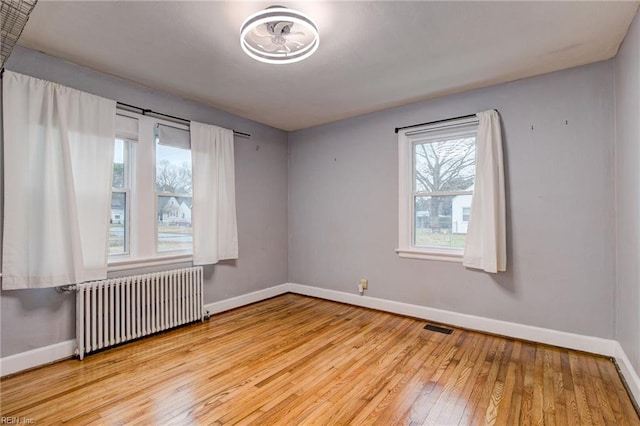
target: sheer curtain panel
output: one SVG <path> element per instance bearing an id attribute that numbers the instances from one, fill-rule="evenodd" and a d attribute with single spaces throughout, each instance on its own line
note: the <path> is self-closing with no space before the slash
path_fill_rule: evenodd
<path id="1" fill-rule="evenodd" d="M 501 128 L 499 114 L 494 110 L 481 112 L 477 114 L 479 122 L 476 143 L 476 177 L 463 261 L 463 265 L 470 268 L 481 269 L 487 272 L 494 273 L 506 270 L 506 229 L 504 172 Z"/>
<path id="2" fill-rule="evenodd" d="M 77 283 L 106 277 L 116 102 L 53 83 L 7 71 L 3 77 L 4 148 L 4 229 L 2 266 L 3 272 L 2 285 L 4 289 L 43 288 Z"/>
<path id="3" fill-rule="evenodd" d="M 214 264 L 221 260 L 238 258 L 238 245 L 235 190 L 234 148 L 233 131 L 219 127 L 195 122 L 191 122 L 190 129 L 193 182 L 193 210 L 192 215 L 193 237 L 193 265 Z"/>

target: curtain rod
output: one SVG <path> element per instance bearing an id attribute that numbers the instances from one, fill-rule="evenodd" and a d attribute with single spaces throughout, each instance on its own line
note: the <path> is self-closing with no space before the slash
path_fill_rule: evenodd
<path id="1" fill-rule="evenodd" d="M 191 120 L 167 114 L 157 112 L 150 109 L 147 109 L 128 104 L 121 102 L 117 102 L 117 105 L 141 111 L 141 114 L 144 115 L 150 114 L 184 122 L 190 122 Z M 233 130 L 234 135 L 246 138 L 250 138 L 251 136 L 250 134 Z"/>
<path id="2" fill-rule="evenodd" d="M 396 134 L 401 130 L 414 127 L 423 126 L 440 123 L 443 122 L 463 119 L 475 117 L 477 115 L 475 114 L 468 114 L 468 115 L 438 120 L 422 123 L 405 126 L 401 127 L 397 127 L 395 128 L 395 132 Z M 498 109 L 494 111 L 498 112 Z"/>

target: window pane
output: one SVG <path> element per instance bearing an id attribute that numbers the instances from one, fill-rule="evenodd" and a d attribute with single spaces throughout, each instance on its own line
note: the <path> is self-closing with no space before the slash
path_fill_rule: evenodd
<path id="1" fill-rule="evenodd" d="M 113 176 L 112 187 L 121 189 L 125 188 L 125 142 L 120 139 L 115 139 L 114 149 L 113 172 Z"/>
<path id="2" fill-rule="evenodd" d="M 463 138 L 432 142 L 414 143 L 415 179 L 414 188 L 416 192 L 440 192 L 470 190 L 473 186 L 475 171 L 475 137 Z"/>
<path id="3" fill-rule="evenodd" d="M 464 248 L 468 224 L 463 219 L 464 208 L 470 208 L 472 195 L 458 195 L 456 196 L 414 196 L 414 246 L 419 247 L 439 247 Z"/>
<path id="4" fill-rule="evenodd" d="M 126 193 L 118 192 L 112 192 L 109 240 L 109 255 L 123 254 L 127 253 L 126 228 Z"/>
<path id="5" fill-rule="evenodd" d="M 190 150 L 163 145 L 156 143 L 156 191 L 161 192 L 179 194 L 191 195 L 192 191 L 191 158 Z"/>
<path id="6" fill-rule="evenodd" d="M 471 207 L 463 207 L 462 210 L 462 221 L 464 222 L 468 222 L 469 220 Z"/>
<path id="7" fill-rule="evenodd" d="M 158 252 L 184 250 L 191 250 L 193 241 L 192 237 L 191 218 L 192 201 L 191 197 L 162 196 L 158 196 L 157 205 L 158 213 L 157 230 L 157 248 Z"/>

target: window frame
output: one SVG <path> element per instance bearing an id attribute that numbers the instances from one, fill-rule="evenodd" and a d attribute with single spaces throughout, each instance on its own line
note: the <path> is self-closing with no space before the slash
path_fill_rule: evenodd
<path id="1" fill-rule="evenodd" d="M 157 188 L 157 151 L 159 143 L 157 139 L 159 138 L 159 128 L 158 124 L 190 132 L 189 126 L 167 122 L 163 120 L 155 123 L 153 128 L 154 132 L 153 144 L 154 148 L 153 156 L 154 160 L 153 175 L 154 206 L 155 212 L 155 228 L 154 241 L 155 253 L 157 257 L 181 255 L 193 256 L 193 232 L 191 233 L 192 239 L 192 246 L 191 250 L 159 250 L 158 244 L 159 226 L 158 220 L 159 214 L 159 206 L 158 201 L 159 197 L 172 197 L 178 200 L 178 198 L 191 198 L 191 207 L 193 210 L 193 189 L 191 190 L 191 194 L 160 191 Z M 174 147 L 180 149 L 186 149 L 179 147 Z M 191 169 L 192 177 L 194 171 Z M 191 152 L 190 146 L 188 151 Z"/>
<path id="2" fill-rule="evenodd" d="M 422 192 L 416 191 L 415 184 L 416 179 L 415 144 L 424 143 L 432 139 L 432 142 L 475 132 L 477 138 L 478 117 L 470 117 L 471 118 L 456 119 L 403 129 L 398 132 L 399 174 L 399 202 L 398 206 L 399 220 L 398 248 L 394 251 L 402 258 L 456 262 L 462 262 L 464 254 L 464 248 L 445 247 L 430 247 L 416 246 L 414 241 L 415 231 L 415 196 L 457 195 L 472 195 L 473 191 Z M 449 137 L 444 135 L 449 132 Z"/>
<path id="3" fill-rule="evenodd" d="M 123 116 L 138 119 L 138 137 L 136 141 L 116 135 L 116 138 L 129 141 L 129 178 L 127 211 L 128 215 L 128 253 L 108 255 L 108 272 L 122 271 L 140 268 L 191 263 L 193 258 L 193 248 L 189 251 L 157 251 L 157 201 L 155 180 L 156 168 L 155 127 L 159 124 L 175 127 L 189 131 L 189 126 L 184 124 L 136 113 L 125 109 L 117 108 L 116 113 Z"/>
<path id="4" fill-rule="evenodd" d="M 118 259 L 127 256 L 129 256 L 131 248 L 131 234 L 130 230 L 131 226 L 131 188 L 132 160 L 133 156 L 131 155 L 132 147 L 136 142 L 128 138 L 116 135 L 114 140 L 121 140 L 123 143 L 123 188 L 116 188 L 112 186 L 111 192 L 113 197 L 114 192 L 124 194 L 125 202 L 123 214 L 124 214 L 124 252 L 120 253 L 108 254 L 108 258 Z"/>

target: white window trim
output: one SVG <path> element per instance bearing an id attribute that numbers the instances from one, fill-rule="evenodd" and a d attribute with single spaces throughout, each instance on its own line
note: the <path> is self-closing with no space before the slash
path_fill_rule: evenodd
<path id="1" fill-rule="evenodd" d="M 451 249 L 441 248 L 443 249 L 429 248 L 425 249 L 421 248 L 405 249 L 399 248 L 395 250 L 399 257 L 403 258 L 427 260 L 431 260 L 453 262 L 461 263 L 463 259 L 463 253 L 462 249 Z"/>
<path id="2" fill-rule="evenodd" d="M 158 196 L 181 197 L 185 197 L 185 196 L 193 198 L 193 194 L 190 195 L 166 192 L 158 192 L 155 185 L 157 168 L 153 166 L 153 182 L 154 204 L 155 218 L 153 223 L 154 225 L 154 248 L 155 258 L 168 257 L 172 257 L 188 256 L 192 257 L 193 253 L 193 246 L 191 250 L 177 250 L 159 251 L 157 246 L 158 230 L 158 226 L 159 226 L 157 218 L 158 214 Z M 190 127 L 186 125 L 155 118 L 153 118 L 153 151 L 154 162 L 157 157 L 156 152 L 157 146 L 155 142 L 156 132 L 158 124 L 190 132 Z"/>
<path id="3" fill-rule="evenodd" d="M 135 259 L 122 255 L 108 263 L 108 272 L 112 272 L 136 269 L 142 268 L 177 264 L 184 263 L 191 263 L 193 259 L 192 254 L 185 254 L 181 255 L 159 256 L 156 257 L 141 259 Z"/>
<path id="4" fill-rule="evenodd" d="M 112 272 L 159 266 L 193 262 L 193 251 L 178 250 L 174 251 L 158 252 L 156 244 L 157 232 L 157 193 L 155 189 L 155 161 L 151 167 L 137 167 L 139 157 L 156 159 L 155 150 L 154 127 L 157 123 L 182 129 L 189 131 L 189 126 L 158 118 L 144 115 L 118 108 L 117 114 L 138 119 L 138 140 L 131 143 L 135 145 L 135 152 L 129 152 L 130 167 L 129 194 L 136 192 L 136 203 L 131 195 L 127 208 L 129 224 L 128 228 L 129 236 L 128 253 L 108 256 L 108 272 Z M 154 206 L 154 220 L 149 220 L 145 215 L 145 209 L 141 206 Z M 149 190 L 138 192 L 146 181 Z M 141 240 L 150 241 L 150 243 L 141 244 Z M 131 231 L 136 226 L 136 232 Z"/>
<path id="5" fill-rule="evenodd" d="M 136 141 L 116 135 L 116 138 L 124 141 L 126 148 L 124 151 L 124 159 L 126 166 L 123 171 L 124 179 L 124 189 L 112 188 L 112 194 L 116 192 L 125 194 L 125 210 L 124 208 L 125 222 L 124 236 L 126 248 L 124 253 L 109 255 L 108 257 L 108 264 L 110 263 L 109 259 L 117 259 L 123 257 L 129 256 L 131 252 L 131 225 L 130 221 L 131 215 L 131 185 L 132 165 L 133 157 L 131 144 L 137 143 L 137 139 Z"/>
<path id="6" fill-rule="evenodd" d="M 434 124 L 400 130 L 398 134 L 399 164 L 399 239 L 398 248 L 394 251 L 402 258 L 455 262 L 462 263 L 465 249 L 453 248 L 416 247 L 413 243 L 413 233 L 414 223 L 412 202 L 413 198 L 413 174 L 414 168 L 413 147 L 414 135 L 443 128 L 468 125 L 478 123 L 477 117 L 451 120 Z"/>

